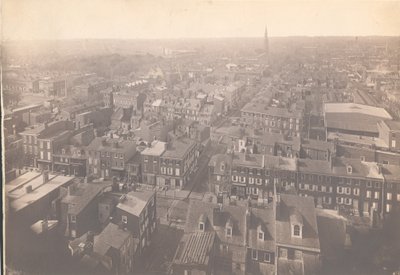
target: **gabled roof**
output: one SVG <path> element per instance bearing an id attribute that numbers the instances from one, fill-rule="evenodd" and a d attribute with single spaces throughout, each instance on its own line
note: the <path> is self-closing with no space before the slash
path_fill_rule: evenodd
<path id="1" fill-rule="evenodd" d="M 295 195 L 280 194 L 280 203 L 277 203 L 276 211 L 276 242 L 279 244 L 298 247 L 303 249 L 307 249 L 320 252 L 320 247 L 318 230 L 315 207 L 313 198 L 309 197 L 306 198 Z M 291 220 L 295 215 L 298 220 L 300 217 L 303 222 L 302 238 L 292 237 L 291 230 Z"/>
<path id="2" fill-rule="evenodd" d="M 96 183 L 91 183 L 81 184 L 76 187 L 76 192 L 63 198 L 61 202 L 68 203 L 68 213 L 71 214 L 78 215 L 85 207 L 91 203 L 96 196 L 100 194 L 102 190 L 112 185 L 112 182 L 100 182 Z"/>
<path id="3" fill-rule="evenodd" d="M 215 232 L 221 241 L 227 243 L 240 246 L 244 245 L 246 236 L 245 219 L 246 209 L 242 207 L 236 206 L 224 205 L 221 211 L 215 211 L 220 207 L 216 204 L 212 204 L 205 202 L 192 200 L 189 205 L 185 227 L 185 233 L 193 233 L 198 232 L 199 221 L 201 214 L 208 218 L 205 227 L 205 232 Z M 227 237 L 226 235 L 225 228 L 226 224 L 229 219 L 231 220 L 233 227 L 232 237 Z"/>
<path id="4" fill-rule="evenodd" d="M 180 243 L 177 250 L 174 260 L 174 264 L 197 265 L 203 265 L 207 266 L 209 263 L 214 242 L 215 236 L 215 232 L 195 232 L 197 233 L 185 234 Z"/>
<path id="5" fill-rule="evenodd" d="M 275 224 L 274 209 L 271 207 L 269 207 L 264 209 L 252 208 L 249 214 L 249 245 L 252 249 L 256 249 L 274 252 L 275 250 Z M 258 235 L 260 228 L 264 234 L 264 240 L 259 240 Z"/>
<path id="6" fill-rule="evenodd" d="M 121 229 L 117 224 L 109 223 L 100 234 L 94 237 L 94 243 L 93 252 L 97 253 L 101 255 L 106 255 L 110 248 L 114 248 L 118 250 L 124 245 L 131 235 L 131 232 L 126 230 Z"/>

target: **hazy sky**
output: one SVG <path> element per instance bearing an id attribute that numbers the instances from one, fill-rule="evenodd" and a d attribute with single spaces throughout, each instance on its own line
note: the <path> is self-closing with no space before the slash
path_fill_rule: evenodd
<path id="1" fill-rule="evenodd" d="M 193 37 L 230 37 L 263 36 L 265 25 L 268 25 L 269 36 L 311 35 L 400 35 L 400 0 L 394 1 L 365 1 L 343 0 L 299 1 L 293 0 L 276 1 L 212 0 L 207 1 L 185 0 L 61 0 L 2 0 L 3 22 L 2 27 L 3 39 L 9 40 L 34 39 L 108 38 L 170 38 Z"/>

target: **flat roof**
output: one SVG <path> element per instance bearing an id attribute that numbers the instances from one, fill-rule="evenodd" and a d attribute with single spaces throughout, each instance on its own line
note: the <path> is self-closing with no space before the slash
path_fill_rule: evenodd
<path id="1" fill-rule="evenodd" d="M 388 148 L 388 146 L 385 142 L 385 141 L 379 138 L 375 137 L 372 137 L 362 136 L 361 139 L 359 135 L 354 135 L 341 133 L 337 133 L 331 132 L 332 133 L 328 133 L 327 139 L 333 141 L 336 139 L 343 142 L 357 144 L 366 145 L 370 146 L 375 144 L 377 147 L 384 148 Z"/>
<path id="2" fill-rule="evenodd" d="M 125 196 L 117 206 L 118 208 L 136 216 L 140 216 L 140 215 L 147 204 L 151 197 L 155 194 L 154 191 L 149 191 L 145 190 L 143 191 L 129 192 L 129 193 L 125 195 Z"/>
<path id="3" fill-rule="evenodd" d="M 372 116 L 379 117 L 385 119 L 392 119 L 392 117 L 384 108 L 354 103 L 325 103 L 324 108 L 325 113 L 357 113 Z"/>
<path id="4" fill-rule="evenodd" d="M 16 189 L 35 178 L 41 175 L 41 173 L 36 171 L 31 171 L 21 175 L 13 180 L 5 184 L 5 189 L 7 194 L 14 189 Z"/>
<path id="5" fill-rule="evenodd" d="M 21 185 L 16 189 L 11 190 L 6 194 L 10 199 L 14 199 L 11 202 L 11 208 L 16 212 L 23 209 L 49 194 L 53 191 L 69 182 L 75 177 L 71 176 L 63 176 L 59 175 L 49 174 L 49 179 L 45 184 L 42 177 L 37 177 Z M 32 186 L 32 192 L 27 193 L 25 189 L 28 185 Z"/>
<path id="6" fill-rule="evenodd" d="M 151 147 L 149 147 L 145 148 L 142 152 L 142 156 L 143 155 L 160 156 L 165 151 L 166 147 L 166 143 L 164 142 L 158 141 L 154 141 L 156 142 L 153 142 Z"/>

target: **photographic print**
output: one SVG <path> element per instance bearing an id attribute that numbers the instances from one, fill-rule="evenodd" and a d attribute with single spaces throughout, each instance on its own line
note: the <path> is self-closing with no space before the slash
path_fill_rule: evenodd
<path id="1" fill-rule="evenodd" d="M 4 275 L 63 275 L 140 274 L 147 275 L 400 275 L 400 0 L 374 0 L 86 0 L 1 0 L 1 84 L 3 231 L 2 261 Z"/>

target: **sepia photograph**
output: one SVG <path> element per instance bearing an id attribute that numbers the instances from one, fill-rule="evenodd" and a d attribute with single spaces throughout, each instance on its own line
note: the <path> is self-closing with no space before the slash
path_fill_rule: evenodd
<path id="1" fill-rule="evenodd" d="M 400 0 L 0 0 L 2 201 L 2 274 L 12 275 L 400 275 Z"/>

